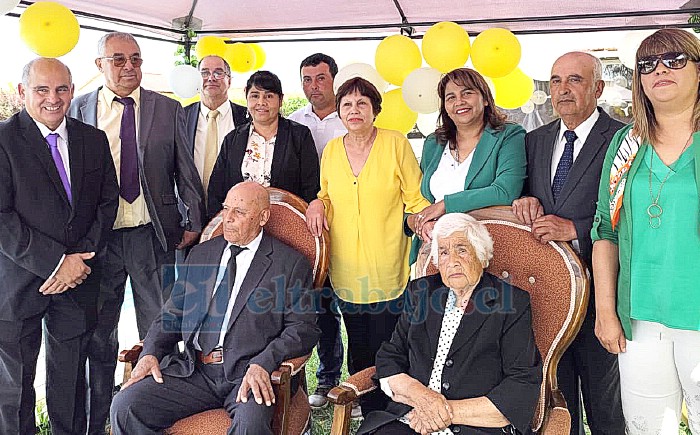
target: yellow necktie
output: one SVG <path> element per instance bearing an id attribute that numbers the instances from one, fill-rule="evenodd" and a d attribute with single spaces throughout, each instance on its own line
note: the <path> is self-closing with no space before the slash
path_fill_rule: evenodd
<path id="1" fill-rule="evenodd" d="M 218 129 L 217 118 L 219 114 L 218 110 L 211 110 L 207 117 L 207 131 L 205 145 L 205 149 L 203 173 L 203 185 L 205 196 L 206 197 L 210 178 L 212 171 L 218 156 L 218 147 L 219 143 L 218 136 Z"/>

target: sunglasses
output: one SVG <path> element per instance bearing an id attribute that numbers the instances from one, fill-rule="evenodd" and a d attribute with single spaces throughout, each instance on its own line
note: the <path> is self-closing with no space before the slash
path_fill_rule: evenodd
<path id="1" fill-rule="evenodd" d="M 100 59 L 112 60 L 114 67 L 122 67 L 126 65 L 127 60 L 131 61 L 132 66 L 136 68 L 141 66 L 143 64 L 143 60 L 140 55 L 136 55 L 126 56 L 122 54 L 116 54 L 110 57 L 103 57 Z"/>
<path id="2" fill-rule="evenodd" d="M 640 74 L 650 74 L 657 68 L 659 61 L 666 67 L 670 69 L 681 69 L 685 67 L 689 59 L 686 54 L 679 52 L 669 52 L 661 54 L 643 57 L 637 63 L 637 67 Z"/>

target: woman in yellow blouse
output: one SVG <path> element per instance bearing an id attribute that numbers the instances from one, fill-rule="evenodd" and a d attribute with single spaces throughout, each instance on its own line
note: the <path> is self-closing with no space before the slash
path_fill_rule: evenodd
<path id="1" fill-rule="evenodd" d="M 409 277 L 408 259 L 410 244 L 409 234 L 414 227 L 415 214 L 430 204 L 420 193 L 421 172 L 408 140 L 398 132 L 376 128 L 373 123 L 381 108 L 381 95 L 371 83 L 361 78 L 352 78 L 339 87 L 336 97 L 336 104 L 339 115 L 348 132 L 345 136 L 332 139 L 324 150 L 321 161 L 320 191 L 317 199 L 311 202 L 306 214 L 309 230 L 318 237 L 324 227 L 330 231 L 331 246 L 330 273 L 331 284 L 338 297 L 348 336 L 348 365 L 351 374 L 373 365 L 376 353 L 382 342 L 390 338 L 401 309 L 402 296 Z M 382 394 L 362 400 L 364 414 L 385 400 Z M 406 218 L 404 226 L 404 214 L 411 214 Z"/>

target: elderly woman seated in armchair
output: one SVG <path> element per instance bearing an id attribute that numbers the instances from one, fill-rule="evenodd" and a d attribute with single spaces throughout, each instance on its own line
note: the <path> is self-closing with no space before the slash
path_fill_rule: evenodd
<path id="1" fill-rule="evenodd" d="M 485 226 L 467 215 L 454 213 L 439 218 L 433 232 L 432 257 L 441 274 L 418 279 L 410 282 L 405 309 L 389 342 L 384 342 L 376 357 L 377 374 L 382 390 L 392 399 L 385 411 L 370 412 L 357 434 L 476 434 L 528 433 L 542 381 L 541 361 L 532 330 L 530 300 L 528 293 L 484 272 L 493 254 L 493 242 Z"/>

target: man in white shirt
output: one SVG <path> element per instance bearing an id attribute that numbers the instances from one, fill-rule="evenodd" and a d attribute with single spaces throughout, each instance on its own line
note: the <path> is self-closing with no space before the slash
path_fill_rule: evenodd
<path id="1" fill-rule="evenodd" d="M 513 202 L 513 212 L 523 224 L 531 225 L 533 236 L 543 243 L 551 241 L 566 241 L 571 243 L 587 266 L 591 267 L 592 245 L 590 234 L 596 207 L 601 170 L 607 148 L 614 134 L 624 125 L 610 118 L 596 103 L 604 88 L 601 62 L 589 53 L 571 52 L 560 57 L 553 65 L 550 82 L 552 105 L 561 118 L 526 134 L 526 147 L 528 166 L 524 197 Z M 583 434 L 581 395 L 585 406 L 587 420 L 592 434 L 624 434 L 624 422 L 621 405 L 619 375 L 616 355 L 609 354 L 600 344 L 595 335 L 595 301 L 592 285 L 587 314 L 579 333 L 560 361 L 558 369 L 559 387 L 565 398 L 572 418 L 571 435 Z"/>
<path id="2" fill-rule="evenodd" d="M 292 113 L 288 118 L 310 128 L 320 160 L 324 148 L 331 139 L 344 135 L 347 131 L 336 111 L 335 96 L 333 89 L 333 80 L 338 71 L 337 65 L 333 58 L 319 52 L 306 58 L 301 62 L 300 71 L 303 89 L 309 104 Z M 328 280 L 322 293 L 321 306 L 318 315 L 318 325 L 321 330 L 321 336 L 317 350 L 319 357 L 319 364 L 316 374 L 318 382 L 315 392 L 309 396 L 309 402 L 312 407 L 323 407 L 327 402 L 326 394 L 339 382 L 343 358 L 343 349 L 340 326 L 341 317 L 338 311 L 334 293 Z"/>

